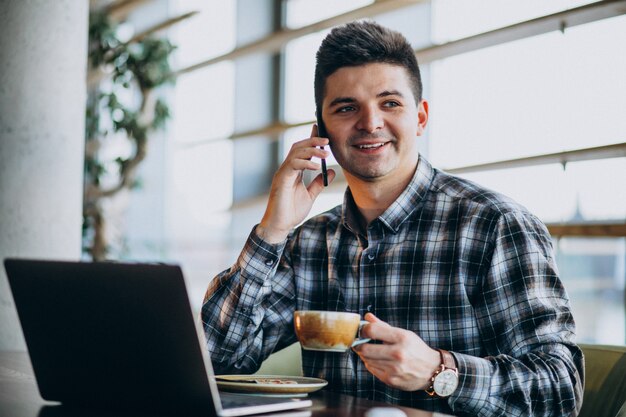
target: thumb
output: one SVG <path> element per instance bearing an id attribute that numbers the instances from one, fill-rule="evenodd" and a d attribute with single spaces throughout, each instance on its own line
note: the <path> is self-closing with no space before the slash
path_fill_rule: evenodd
<path id="1" fill-rule="evenodd" d="M 370 323 L 365 325 L 361 333 L 362 337 L 366 337 L 385 343 L 394 343 L 397 339 L 397 329 L 377 317 L 372 313 L 367 313 L 363 318 Z"/>
<path id="2" fill-rule="evenodd" d="M 364 316 L 364 318 L 365 320 L 371 323 L 385 323 L 373 314 L 374 313 L 369 312 Z"/>
<path id="3" fill-rule="evenodd" d="M 324 188 L 323 182 L 323 178 L 322 174 L 318 174 L 315 178 L 309 185 L 307 188 L 310 195 L 313 200 L 317 198 L 317 197 L 325 187 Z M 327 171 L 328 183 L 330 184 L 336 175 L 335 171 L 332 169 L 328 169 Z"/>

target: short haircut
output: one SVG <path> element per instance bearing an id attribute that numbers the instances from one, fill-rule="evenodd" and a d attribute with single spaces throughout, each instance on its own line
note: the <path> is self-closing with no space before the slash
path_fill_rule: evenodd
<path id="1" fill-rule="evenodd" d="M 359 66 L 371 63 L 385 63 L 399 66 L 405 68 L 411 84 L 416 104 L 422 100 L 422 85 L 419 67 L 412 47 L 405 37 L 399 32 L 391 30 L 371 21 L 358 21 L 336 27 L 326 36 L 316 54 L 316 62 L 314 86 L 316 109 L 320 118 L 325 89 L 326 79 L 340 68 L 352 66 Z"/>

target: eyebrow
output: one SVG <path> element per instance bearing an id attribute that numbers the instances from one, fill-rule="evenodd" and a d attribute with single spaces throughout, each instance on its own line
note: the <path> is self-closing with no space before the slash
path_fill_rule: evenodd
<path id="1" fill-rule="evenodd" d="M 389 91 L 385 90 L 377 95 L 377 97 L 396 96 L 400 96 L 398 97 L 404 98 L 403 94 L 399 91 L 397 90 L 393 90 Z"/>
<path id="2" fill-rule="evenodd" d="M 333 107 L 340 104 L 351 104 L 357 101 L 354 97 L 336 97 L 329 105 L 329 107 Z M 377 98 L 392 96 L 398 96 L 404 98 L 403 94 L 397 90 L 386 90 L 376 95 Z"/>
<path id="3" fill-rule="evenodd" d="M 333 107 L 340 104 L 348 104 L 356 102 L 356 99 L 352 97 L 337 97 L 339 98 L 335 98 L 329 105 L 329 107 Z"/>

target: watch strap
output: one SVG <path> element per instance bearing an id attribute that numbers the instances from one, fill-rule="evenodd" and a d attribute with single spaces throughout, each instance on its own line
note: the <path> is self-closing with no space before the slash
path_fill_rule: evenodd
<path id="1" fill-rule="evenodd" d="M 442 363 L 445 367 L 447 369 L 457 370 L 456 362 L 453 355 L 448 351 L 442 349 L 438 349 L 440 353 L 441 357 Z"/>

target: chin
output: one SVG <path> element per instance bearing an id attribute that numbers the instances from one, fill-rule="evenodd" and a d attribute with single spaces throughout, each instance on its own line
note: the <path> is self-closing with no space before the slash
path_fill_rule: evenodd
<path id="1" fill-rule="evenodd" d="M 390 172 L 386 171 L 376 170 L 355 170 L 353 171 L 348 171 L 351 175 L 361 180 L 366 181 L 375 181 L 383 177 L 387 176 Z"/>

